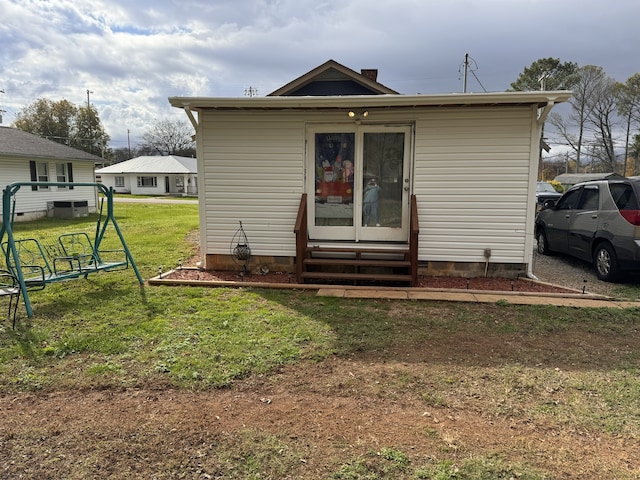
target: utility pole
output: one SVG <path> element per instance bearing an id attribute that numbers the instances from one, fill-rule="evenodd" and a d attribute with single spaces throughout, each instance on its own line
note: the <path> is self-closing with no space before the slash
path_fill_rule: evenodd
<path id="1" fill-rule="evenodd" d="M 87 116 L 86 116 L 88 124 L 89 142 L 89 153 L 94 153 L 93 150 L 93 135 L 90 116 L 91 111 L 90 104 L 90 96 L 93 92 L 88 89 L 86 90 L 87 96 Z"/>
<path id="2" fill-rule="evenodd" d="M 469 55 L 467 52 L 465 55 L 464 65 L 463 86 L 463 93 L 467 93 L 467 81 L 469 62 Z"/>
<path id="3" fill-rule="evenodd" d="M 464 60 L 458 71 L 463 74 L 463 93 L 467 93 L 468 76 L 470 72 L 474 77 L 480 86 L 485 92 L 487 91 L 482 84 L 475 73 L 478 67 L 476 62 L 470 56 L 466 52 Z M 463 72 L 460 71 L 463 70 Z"/>
<path id="4" fill-rule="evenodd" d="M 3 121 L 2 114 L 6 112 L 2 107 L 0 103 L 0 125 L 1 125 Z M 4 94 L 5 92 L 5 90 L 4 89 L 0 89 L 0 93 Z"/>

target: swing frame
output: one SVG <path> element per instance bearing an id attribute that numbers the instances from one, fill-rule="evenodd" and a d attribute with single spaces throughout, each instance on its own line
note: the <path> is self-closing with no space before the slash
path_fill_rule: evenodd
<path id="1" fill-rule="evenodd" d="M 16 182 L 6 186 L 3 190 L 3 200 L 2 225 L 0 229 L 0 243 L 4 252 L 6 265 L 17 279 L 19 283 L 28 317 L 33 317 L 33 311 L 27 291 L 37 289 L 43 289 L 47 284 L 82 277 L 86 277 L 91 273 L 102 271 L 111 271 L 131 267 L 134 271 L 139 283 L 143 285 L 144 281 L 131 254 L 114 215 L 113 188 L 108 188 L 101 183 L 85 182 Z M 13 231 L 13 223 L 15 211 L 15 201 L 12 209 L 12 200 L 17 192 L 24 186 L 35 187 L 91 187 L 96 188 L 103 193 L 107 204 L 106 218 L 102 224 L 102 205 L 96 228 L 93 244 L 86 233 L 73 233 L 61 235 L 58 240 L 62 243 L 62 238 L 76 235 L 86 237 L 92 251 L 82 255 L 85 261 L 81 263 L 76 252 L 56 259 L 69 264 L 71 268 L 58 272 L 56 266 L 52 268 L 47 264 L 48 274 L 40 267 L 36 267 L 42 270 L 41 279 L 26 279 L 20 257 L 19 247 L 24 240 L 16 240 Z M 111 263 L 103 262 L 100 257 L 100 245 L 110 222 L 112 224 L 121 242 L 126 259 L 122 262 Z M 27 239 L 35 243 L 42 253 L 42 248 L 37 239 Z M 43 258 L 46 264 L 47 260 L 43 253 Z"/>

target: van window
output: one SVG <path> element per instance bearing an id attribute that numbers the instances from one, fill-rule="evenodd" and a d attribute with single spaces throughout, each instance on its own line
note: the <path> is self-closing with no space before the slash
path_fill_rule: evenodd
<path id="1" fill-rule="evenodd" d="M 583 189 L 584 193 L 581 200 L 581 204 L 579 208 L 582 210 L 597 210 L 599 207 L 599 191 L 597 187 L 594 188 L 590 186 Z"/>
<path id="2" fill-rule="evenodd" d="M 619 210 L 639 210 L 638 202 L 631 185 L 622 183 L 609 184 L 610 190 L 615 203 Z"/>
<path id="3" fill-rule="evenodd" d="M 580 195 L 583 189 L 577 188 L 578 189 L 567 192 L 564 197 L 561 198 L 556 208 L 560 210 L 567 210 L 576 209 L 578 205 L 580 199 Z"/>

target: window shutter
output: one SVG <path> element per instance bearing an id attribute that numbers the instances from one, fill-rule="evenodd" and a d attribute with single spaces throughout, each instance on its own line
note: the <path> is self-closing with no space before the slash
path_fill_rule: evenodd
<path id="1" fill-rule="evenodd" d="M 73 165 L 70 161 L 67 165 L 68 175 L 68 180 L 69 182 L 73 182 L 73 169 L 72 165 Z M 69 186 L 69 190 L 74 189 L 74 186 Z"/>
<path id="2" fill-rule="evenodd" d="M 31 179 L 32 183 L 37 181 L 37 173 L 36 162 L 34 161 L 30 161 L 29 163 L 30 167 L 30 171 Z M 38 189 L 37 185 L 32 185 L 31 187 L 32 191 L 37 191 Z"/>

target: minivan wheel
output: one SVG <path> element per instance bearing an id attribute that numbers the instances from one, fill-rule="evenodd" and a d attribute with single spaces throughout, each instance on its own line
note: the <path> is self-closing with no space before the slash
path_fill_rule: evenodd
<path id="1" fill-rule="evenodd" d="M 617 257 L 613 248 L 610 244 L 604 242 L 597 245 L 595 251 L 594 249 L 593 262 L 597 277 L 601 280 L 609 282 L 614 282 L 619 278 L 620 272 L 617 260 Z"/>
<path id="2" fill-rule="evenodd" d="M 537 238 L 537 250 L 539 254 L 550 255 L 551 251 L 548 246 L 548 242 L 544 230 L 540 229 L 537 233 L 536 240 Z"/>

